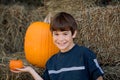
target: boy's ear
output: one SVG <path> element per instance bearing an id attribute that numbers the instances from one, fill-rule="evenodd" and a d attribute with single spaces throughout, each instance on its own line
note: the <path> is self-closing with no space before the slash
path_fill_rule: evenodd
<path id="1" fill-rule="evenodd" d="M 77 33 L 76 29 L 74 33 L 72 36 L 74 39 L 76 37 Z"/>

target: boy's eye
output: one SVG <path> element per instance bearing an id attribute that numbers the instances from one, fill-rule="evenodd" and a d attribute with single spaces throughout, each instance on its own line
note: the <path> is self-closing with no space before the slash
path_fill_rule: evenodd
<path id="1" fill-rule="evenodd" d="M 64 35 L 68 35 L 70 33 L 67 31 L 62 34 Z"/>
<path id="2" fill-rule="evenodd" d="M 54 34 L 57 35 L 59 34 Z"/>
<path id="3" fill-rule="evenodd" d="M 53 33 L 53 35 L 60 35 L 57 33 Z"/>
<path id="4" fill-rule="evenodd" d="M 63 33 L 63 35 L 67 35 L 67 33 Z"/>

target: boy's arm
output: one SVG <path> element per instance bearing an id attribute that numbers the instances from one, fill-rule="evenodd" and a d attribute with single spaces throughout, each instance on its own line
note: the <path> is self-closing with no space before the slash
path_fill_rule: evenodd
<path id="1" fill-rule="evenodd" d="M 39 76 L 39 75 L 33 68 L 29 67 L 27 68 L 29 68 L 28 72 L 32 75 L 35 80 L 43 80 L 41 76 Z"/>
<path id="2" fill-rule="evenodd" d="M 24 72 L 28 72 L 32 75 L 35 80 L 43 80 L 41 76 L 39 76 L 39 75 L 33 68 L 29 66 L 25 66 L 25 67 L 18 69 L 20 68 L 16 68 L 16 70 L 11 70 L 12 72 L 17 73 Z"/>
<path id="3" fill-rule="evenodd" d="M 37 74 L 39 73 L 35 73 L 37 72 L 33 69 L 30 69 L 29 73 L 32 75 L 35 80 L 44 80 L 41 78 L 42 77 Z"/>
<path id="4" fill-rule="evenodd" d="M 91 78 L 95 80 L 103 80 L 103 77 L 104 73 L 98 62 L 96 58 L 96 56 L 93 51 L 92 51 L 88 49 L 87 48 L 85 56 L 87 60 L 86 61 L 88 62 L 86 62 L 89 69 L 88 68 Z"/>
<path id="5" fill-rule="evenodd" d="M 103 78 L 104 77 L 100 76 L 96 79 L 99 80 L 103 80 Z"/>

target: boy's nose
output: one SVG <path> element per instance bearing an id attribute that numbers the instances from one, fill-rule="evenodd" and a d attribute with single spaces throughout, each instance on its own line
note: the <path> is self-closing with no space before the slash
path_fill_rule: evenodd
<path id="1" fill-rule="evenodd" d="M 61 34 L 59 37 L 60 42 L 61 41 L 65 39 L 64 38 Z"/>

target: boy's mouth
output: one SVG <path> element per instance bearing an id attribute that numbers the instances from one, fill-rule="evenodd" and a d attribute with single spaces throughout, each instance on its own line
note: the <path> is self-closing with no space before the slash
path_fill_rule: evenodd
<path id="1" fill-rule="evenodd" d="M 63 46 L 68 43 L 66 42 L 62 43 L 56 43 L 60 46 Z"/>

